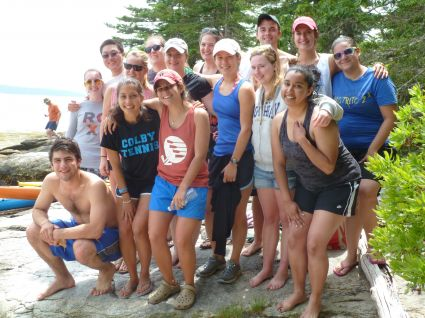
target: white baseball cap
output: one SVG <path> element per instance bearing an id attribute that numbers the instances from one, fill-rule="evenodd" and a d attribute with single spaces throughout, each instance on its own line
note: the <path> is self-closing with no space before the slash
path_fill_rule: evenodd
<path id="1" fill-rule="evenodd" d="M 220 40 L 215 44 L 213 52 L 213 56 L 215 56 L 218 52 L 223 51 L 229 53 L 230 55 L 234 55 L 241 52 L 241 49 L 238 43 L 234 40 L 229 38 L 225 38 Z"/>

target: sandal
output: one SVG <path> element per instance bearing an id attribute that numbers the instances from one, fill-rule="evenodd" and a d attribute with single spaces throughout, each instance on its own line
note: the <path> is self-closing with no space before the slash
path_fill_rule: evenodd
<path id="1" fill-rule="evenodd" d="M 152 292 L 154 288 L 154 285 L 152 281 L 147 282 L 149 283 L 142 284 L 137 286 L 136 293 L 137 296 L 144 296 Z"/>
<path id="2" fill-rule="evenodd" d="M 175 309 L 180 310 L 184 310 L 188 309 L 192 307 L 195 301 L 196 297 L 196 289 L 192 285 L 184 284 L 181 289 L 181 291 L 177 297 L 169 302 L 174 308 Z"/>
<path id="3" fill-rule="evenodd" d="M 149 295 L 148 302 L 151 304 L 157 304 L 167 299 L 171 296 L 179 292 L 180 291 L 180 287 L 178 284 L 174 285 L 173 285 L 166 283 L 168 282 L 162 281 L 160 286 L 152 293 Z"/>
<path id="4" fill-rule="evenodd" d="M 207 238 L 200 244 L 199 248 L 204 250 L 205 249 L 211 249 L 211 243 L 209 239 Z"/>

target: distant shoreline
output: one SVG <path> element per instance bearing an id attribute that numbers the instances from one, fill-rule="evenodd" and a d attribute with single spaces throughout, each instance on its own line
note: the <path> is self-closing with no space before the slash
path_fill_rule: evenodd
<path id="1" fill-rule="evenodd" d="M 66 90 L 56 89 L 44 88 L 24 87 L 16 86 L 0 85 L 0 93 L 7 94 L 30 95 L 35 95 L 58 96 L 65 96 L 74 97 L 79 96 L 83 97 L 82 92 L 78 92 Z"/>
<path id="2" fill-rule="evenodd" d="M 27 132 L 1 132 L 0 130 L 0 149 L 19 144 L 23 141 L 26 140 L 30 139 L 41 138 L 46 136 L 44 131 L 40 132 L 41 131 Z"/>

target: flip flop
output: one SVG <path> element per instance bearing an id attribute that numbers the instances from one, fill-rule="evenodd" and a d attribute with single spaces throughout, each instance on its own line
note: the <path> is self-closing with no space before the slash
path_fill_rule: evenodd
<path id="1" fill-rule="evenodd" d="M 146 286 L 141 290 L 139 291 L 137 287 L 136 291 L 136 295 L 139 296 L 144 296 L 148 294 L 153 291 L 154 287 L 154 285 L 152 281 L 150 281 L 149 284 L 145 284 L 142 286 Z"/>
<path id="2" fill-rule="evenodd" d="M 376 265 L 387 265 L 387 263 L 385 259 L 384 258 L 378 259 L 380 258 L 375 258 L 369 253 L 368 252 L 367 257 L 368 260 L 371 264 Z"/>
<path id="3" fill-rule="evenodd" d="M 204 250 L 205 249 L 211 249 L 211 243 L 209 239 L 208 238 L 204 240 L 199 246 L 199 248 Z"/>
<path id="4" fill-rule="evenodd" d="M 353 270 L 358 264 L 358 262 L 356 262 L 352 264 L 347 266 L 342 266 L 341 264 L 333 269 L 333 272 L 336 276 L 341 277 L 345 276 Z"/>

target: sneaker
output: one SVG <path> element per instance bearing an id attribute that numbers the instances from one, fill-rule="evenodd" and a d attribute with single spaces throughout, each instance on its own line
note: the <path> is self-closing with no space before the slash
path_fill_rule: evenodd
<path id="1" fill-rule="evenodd" d="M 208 277 L 212 275 L 218 271 L 224 269 L 226 265 L 226 261 L 217 259 L 215 256 L 210 256 L 208 259 L 207 263 L 205 264 L 198 270 L 197 275 L 199 277 Z"/>
<path id="2" fill-rule="evenodd" d="M 224 271 L 218 280 L 219 283 L 226 284 L 230 284 L 235 282 L 241 275 L 242 274 L 240 265 L 235 263 L 232 260 L 228 261 L 228 262 Z"/>

